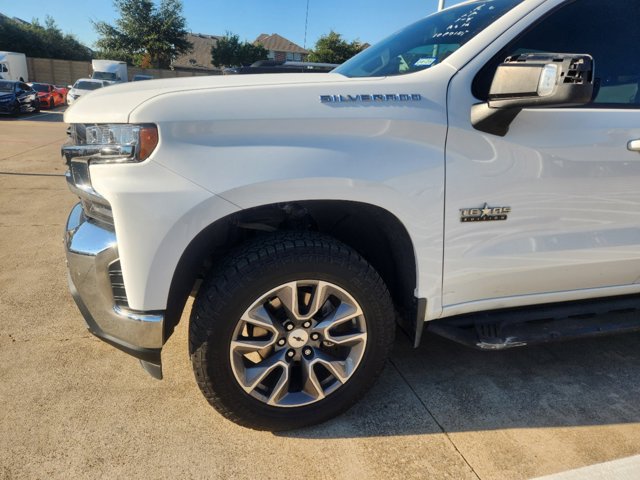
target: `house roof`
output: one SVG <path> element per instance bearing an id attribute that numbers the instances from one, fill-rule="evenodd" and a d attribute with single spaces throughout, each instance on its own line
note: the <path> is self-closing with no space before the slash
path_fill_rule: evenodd
<path id="1" fill-rule="evenodd" d="M 10 17 L 0 12 L 0 18 L 2 18 L 4 20 L 11 20 L 17 23 L 20 23 L 24 25 L 31 25 L 31 23 L 20 18 L 16 17 Z"/>
<path id="2" fill-rule="evenodd" d="M 193 33 L 187 34 L 187 40 L 193 44 L 193 50 L 176 58 L 172 63 L 172 67 L 193 69 L 212 70 L 216 69 L 212 64 L 211 49 L 222 36 Z M 288 52 L 304 54 L 310 53 L 298 45 L 283 37 L 277 34 L 260 34 L 254 43 L 261 43 L 267 50 L 279 52 Z"/>
<path id="3" fill-rule="evenodd" d="M 193 33 L 195 34 L 187 34 L 187 40 L 193 44 L 193 50 L 176 58 L 171 64 L 175 67 L 181 68 L 202 69 L 212 70 L 216 68 L 212 64 L 211 48 L 216 44 L 220 36 L 201 34 Z"/>
<path id="4" fill-rule="evenodd" d="M 263 45 L 267 50 L 277 52 L 288 52 L 304 54 L 310 53 L 305 49 L 285 38 L 277 34 L 266 34 L 262 33 L 255 41 L 254 44 L 259 43 Z"/>

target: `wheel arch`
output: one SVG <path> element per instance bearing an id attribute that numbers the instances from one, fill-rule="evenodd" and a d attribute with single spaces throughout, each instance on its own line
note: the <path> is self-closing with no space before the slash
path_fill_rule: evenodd
<path id="1" fill-rule="evenodd" d="M 362 202 L 338 200 L 307 200 L 293 202 L 268 204 L 250 208 L 230 214 L 210 224 L 194 237 L 181 256 L 175 269 L 169 290 L 164 328 L 164 339 L 168 339 L 179 322 L 189 295 L 197 291 L 200 281 L 219 258 L 251 238 L 277 231 L 315 231 L 329 235 L 355 249 L 377 270 L 386 283 L 400 317 L 401 323 L 411 333 L 420 336 L 417 326 L 422 327 L 422 322 L 415 322 L 418 314 L 424 315 L 423 300 L 415 298 L 418 274 L 414 244 L 406 227 L 397 216 L 382 207 Z"/>

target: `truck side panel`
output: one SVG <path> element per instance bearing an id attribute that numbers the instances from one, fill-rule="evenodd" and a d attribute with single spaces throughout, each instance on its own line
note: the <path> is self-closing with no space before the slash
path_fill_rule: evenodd
<path id="1" fill-rule="evenodd" d="M 186 245 L 205 227 L 233 210 L 286 201 L 321 199 L 350 200 L 379 206 L 396 216 L 406 227 L 414 243 L 418 276 L 416 296 L 429 299 L 427 316 L 434 318 L 440 314 L 444 193 L 444 144 L 446 132 L 445 86 L 452 71 L 445 65 L 424 73 L 421 85 L 398 77 L 388 81 L 357 81 L 334 84 L 313 84 L 287 92 L 288 104 L 283 107 L 279 98 L 287 85 L 255 90 L 249 88 L 184 92 L 158 96 L 145 103 L 131 114 L 131 122 L 153 122 L 159 125 L 161 143 L 150 161 L 199 187 L 198 200 L 189 199 L 181 206 L 164 201 L 161 214 L 167 220 L 154 223 L 154 234 L 133 227 L 131 211 L 150 212 L 147 195 L 127 194 L 133 190 L 119 182 L 132 182 L 124 166 L 92 167 L 93 186 L 112 204 L 122 259 L 121 264 L 131 307 L 142 310 L 164 309 L 173 269 Z M 416 94 L 420 101 L 359 104 L 326 105 L 320 102 L 320 95 L 357 95 L 369 92 Z M 135 272 L 161 272 L 147 278 Z"/>

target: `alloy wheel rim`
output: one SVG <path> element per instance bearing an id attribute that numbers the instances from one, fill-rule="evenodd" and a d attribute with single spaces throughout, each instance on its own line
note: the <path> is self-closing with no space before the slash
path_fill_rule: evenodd
<path id="1" fill-rule="evenodd" d="M 232 370 L 237 382 L 246 393 L 268 405 L 278 407 L 299 407 L 317 402 L 332 394 L 349 381 L 360 364 L 366 348 L 367 338 L 367 329 L 365 317 L 361 307 L 351 294 L 337 285 L 319 280 L 298 280 L 281 285 L 262 295 L 252 303 L 239 320 L 233 333 L 229 351 Z"/>

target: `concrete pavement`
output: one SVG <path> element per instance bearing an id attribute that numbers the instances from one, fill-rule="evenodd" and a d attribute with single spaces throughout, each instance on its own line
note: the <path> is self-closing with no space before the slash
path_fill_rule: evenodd
<path id="1" fill-rule="evenodd" d="M 61 234 L 67 213 L 76 200 L 66 189 L 59 149 L 66 136 L 60 114 L 54 113 L 0 121 L 0 250 L 0 479 L 29 478 L 220 478 L 389 479 L 396 478 L 507 479 L 530 478 L 588 466 L 640 454 L 640 335 L 635 334 L 493 353 L 476 352 L 428 335 L 416 351 L 400 333 L 391 361 L 374 389 L 348 413 L 321 426 L 285 433 L 254 432 L 229 423 L 212 410 L 197 389 L 187 354 L 187 313 L 163 352 L 165 380 L 158 382 L 146 374 L 134 360 L 88 334 L 67 290 Z M 23 173 L 59 176 L 17 175 Z"/>
<path id="2" fill-rule="evenodd" d="M 537 478 L 536 480 L 637 480 L 640 476 L 640 454 L 634 456 L 581 468 L 572 470 L 565 472 Z"/>

